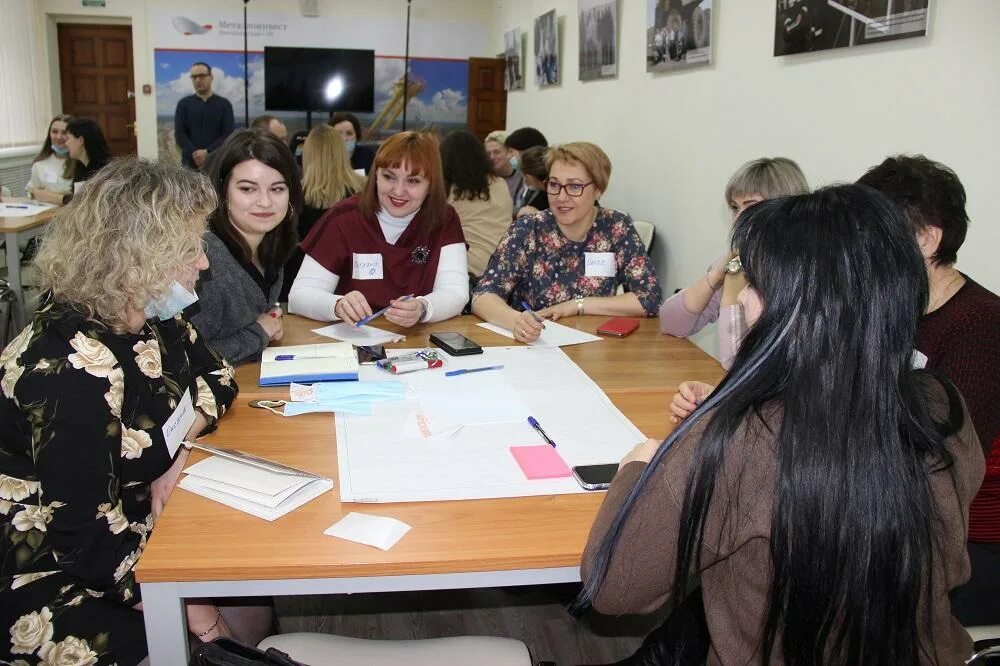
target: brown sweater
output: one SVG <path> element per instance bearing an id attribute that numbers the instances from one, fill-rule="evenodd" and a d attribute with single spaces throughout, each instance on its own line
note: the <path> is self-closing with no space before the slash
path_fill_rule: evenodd
<path id="1" fill-rule="evenodd" d="M 776 468 L 775 436 L 755 417 L 742 424 L 728 448 L 709 511 L 701 554 L 704 569 L 700 575 L 711 645 L 708 664 L 748 664 L 760 647 L 771 583 L 770 532 Z M 694 452 L 704 428 L 700 425 L 673 446 L 633 508 L 614 553 L 605 582 L 594 602 L 595 609 L 606 614 L 651 613 L 669 600 L 676 564 L 676 546 L 684 493 Z M 921 643 L 944 664 L 960 664 L 972 654 L 972 640 L 951 613 L 947 592 L 969 579 L 969 563 L 965 548 L 968 508 L 984 475 L 983 454 L 970 418 L 966 415 L 964 426 L 948 443 L 956 464 L 948 471 L 930 471 L 931 488 L 941 520 L 936 529 L 934 587 L 929 591 L 932 607 L 932 635 L 921 637 Z M 646 465 L 636 462 L 619 469 L 591 531 L 581 567 L 584 580 L 589 579 L 595 554 L 613 519 Z M 780 409 L 774 408 L 764 414 L 776 434 L 780 421 Z M 943 388 L 932 407 L 936 415 L 946 413 Z M 779 652 L 771 663 L 783 663 Z M 725 507 L 732 501 L 728 516 Z"/>

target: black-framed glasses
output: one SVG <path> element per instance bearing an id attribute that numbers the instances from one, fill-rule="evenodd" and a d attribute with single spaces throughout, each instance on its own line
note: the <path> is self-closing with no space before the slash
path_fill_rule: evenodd
<path id="1" fill-rule="evenodd" d="M 582 196 L 587 186 L 594 184 L 593 181 L 585 183 L 569 183 L 563 184 L 556 181 L 549 180 L 545 180 L 544 184 L 547 194 L 551 196 L 558 196 L 564 189 L 569 197 L 578 197 Z"/>
<path id="2" fill-rule="evenodd" d="M 211 73 L 201 73 L 197 74 L 191 74 L 190 77 L 193 80 L 195 80 L 204 78 L 211 77 Z"/>

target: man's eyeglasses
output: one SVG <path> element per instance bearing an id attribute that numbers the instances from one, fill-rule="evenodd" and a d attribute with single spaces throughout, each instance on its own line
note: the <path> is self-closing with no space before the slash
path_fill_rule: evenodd
<path id="1" fill-rule="evenodd" d="M 562 190 L 565 190 L 567 195 L 571 197 L 578 197 L 582 196 L 587 186 L 592 185 L 593 181 L 586 183 L 569 183 L 563 184 L 556 181 L 549 180 L 545 180 L 544 184 L 547 194 L 551 196 L 559 196 Z"/>
<path id="2" fill-rule="evenodd" d="M 211 77 L 211 74 L 207 73 L 200 73 L 198 74 L 191 74 L 190 77 L 193 80 L 195 80 L 204 78 Z"/>

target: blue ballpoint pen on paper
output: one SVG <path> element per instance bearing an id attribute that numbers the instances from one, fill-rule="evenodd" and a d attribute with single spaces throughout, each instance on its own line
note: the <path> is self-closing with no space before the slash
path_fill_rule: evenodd
<path id="1" fill-rule="evenodd" d="M 355 323 L 355 327 L 360 327 L 381 316 L 391 307 L 391 305 L 385 307 Z M 406 301 L 414 298 L 414 294 L 409 294 L 396 299 L 398 301 Z"/>
<path id="2" fill-rule="evenodd" d="M 526 301 L 522 301 L 521 303 L 523 310 L 531 315 L 537 323 L 541 324 L 544 329 L 544 320 L 538 316 Z"/>
<path id="3" fill-rule="evenodd" d="M 22 205 L 6 204 L 7 209 L 8 208 L 19 209 L 27 209 L 30 208 L 26 205 Z"/>
<path id="4" fill-rule="evenodd" d="M 531 427 L 537 431 L 541 436 L 552 448 L 556 448 L 556 444 L 546 433 L 535 418 L 530 415 L 527 420 Z"/>
<path id="5" fill-rule="evenodd" d="M 500 365 L 486 366 L 482 367 L 458 369 L 445 372 L 445 376 L 456 376 L 471 373 L 494 370 L 499 370 L 504 368 L 504 365 Z"/>
<path id="6" fill-rule="evenodd" d="M 275 356 L 275 361 L 281 361 L 294 360 L 296 356 L 292 354 L 288 354 L 280 355 L 280 354 Z"/>

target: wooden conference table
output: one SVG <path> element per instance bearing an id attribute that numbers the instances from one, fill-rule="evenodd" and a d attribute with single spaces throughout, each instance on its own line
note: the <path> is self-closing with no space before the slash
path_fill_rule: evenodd
<path id="1" fill-rule="evenodd" d="M 14 310 L 15 329 L 19 332 L 24 323 L 24 310 L 25 306 L 22 281 L 19 242 L 23 239 L 28 239 L 41 233 L 49 220 L 55 215 L 59 207 L 51 207 L 43 208 L 31 200 L 7 198 L 4 202 L 14 205 L 36 207 L 40 209 L 37 214 L 26 216 L 12 217 L 4 216 L 0 212 L 0 231 L 4 236 L 6 248 L 6 264 L 8 272 L 8 283 L 19 300 Z"/>
<path id="2" fill-rule="evenodd" d="M 376 592 L 578 582 L 581 553 L 603 493 L 480 500 L 364 505 L 340 503 L 333 417 L 328 414 L 307 414 L 287 419 L 247 405 L 250 398 L 287 396 L 287 387 L 258 388 L 259 364 L 250 364 L 236 370 L 241 393 L 215 433 L 204 439 L 209 444 L 241 449 L 334 479 L 334 489 L 274 522 L 268 522 L 177 488 L 174 492 L 135 571 L 141 585 L 148 644 L 153 665 L 186 663 L 186 635 L 182 602 L 184 598 Z M 639 330 L 628 337 L 562 348 L 604 390 L 619 409 L 647 436 L 664 437 L 669 430 L 668 403 L 680 380 L 718 381 L 723 373 L 717 362 L 688 341 L 660 335 L 656 320 L 644 320 Z M 352 510 L 394 517 L 413 526 L 411 531 L 388 552 L 324 535 L 323 531 Z M 407 340 L 394 347 L 429 347 L 428 334 L 435 331 L 458 331 L 485 347 L 518 344 L 475 325 L 479 319 L 469 316 L 406 330 Z M 323 324 L 287 315 L 282 345 L 330 341 L 311 332 Z M 570 326 L 591 332 L 608 317 L 585 316 L 561 321 Z M 384 318 L 377 323 L 380 328 L 397 330 Z M 191 463 L 204 456 L 195 450 Z"/>

